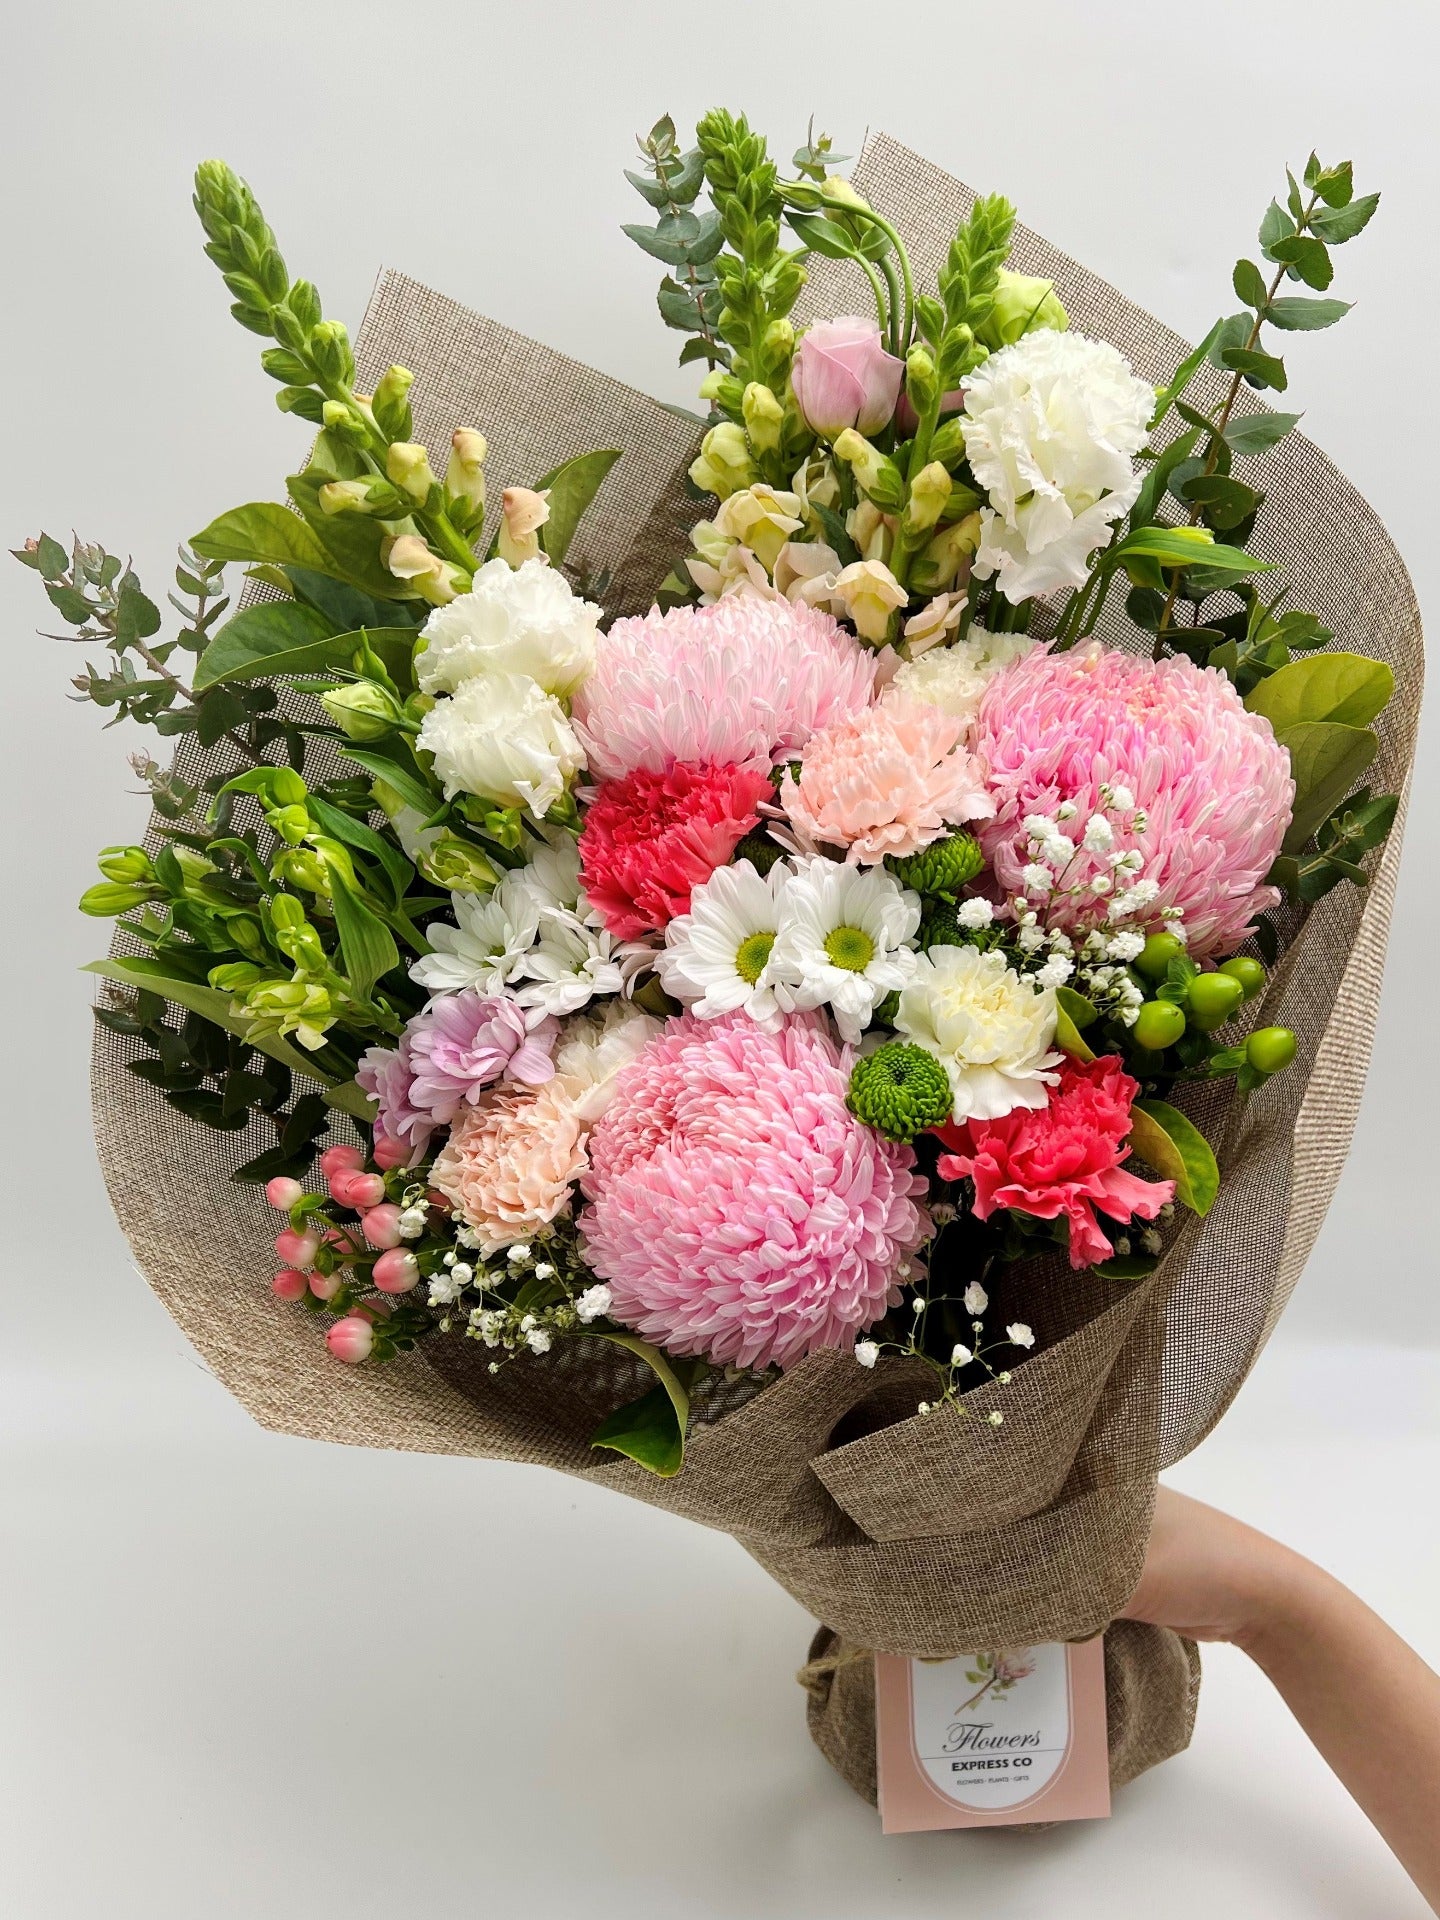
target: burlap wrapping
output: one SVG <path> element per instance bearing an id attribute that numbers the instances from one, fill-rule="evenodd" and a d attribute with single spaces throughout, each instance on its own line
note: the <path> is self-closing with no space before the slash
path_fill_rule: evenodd
<path id="1" fill-rule="evenodd" d="M 1297 1064 L 1243 1103 L 1219 1093 L 1198 1115 L 1216 1143 L 1226 1177 L 1208 1221 L 1188 1220 L 1155 1277 L 1132 1286 L 1073 1276 L 1061 1264 L 1007 1279 L 997 1306 L 1021 1297 L 1040 1344 L 1008 1384 L 969 1395 L 971 1412 L 1005 1411 L 1002 1428 L 956 1414 L 914 1416 L 928 1377 L 914 1362 L 887 1360 L 871 1375 L 834 1351 L 815 1354 L 758 1395 L 743 1384 L 701 1389 L 684 1471 L 668 1482 L 586 1444 L 599 1419 L 645 1387 L 627 1356 L 591 1340 L 489 1376 L 482 1348 L 452 1337 L 385 1367 L 344 1369 L 325 1354 L 321 1331 L 270 1294 L 272 1219 L 258 1191 L 229 1184 L 229 1169 L 271 1142 L 259 1132 L 217 1135 L 179 1118 L 147 1084 L 124 1071 L 127 1043 L 97 1029 L 93 1105 L 99 1153 L 119 1219 L 150 1282 L 219 1378 L 264 1426 L 337 1442 L 508 1459 L 559 1468 L 730 1533 L 847 1647 L 931 1656 L 1089 1635 L 1109 1625 L 1137 1583 L 1159 1470 L 1195 1445 L 1224 1410 L 1272 1329 L 1309 1252 L 1346 1156 L 1369 1056 L 1400 846 L 1398 823 L 1366 891 L 1338 887 L 1297 927 L 1254 1020 L 1291 1026 L 1300 1038 Z M 457 423 L 485 429 L 494 478 L 528 481 L 574 452 L 615 445 L 626 452 L 583 525 L 574 556 L 613 569 L 612 612 L 644 610 L 697 513 L 683 486 L 696 423 L 394 273 L 380 280 L 358 342 L 362 385 L 395 359 L 416 372 L 417 434 L 437 456 Z M 1296 604 L 1318 611 L 1343 646 L 1390 662 L 1398 690 L 1382 721 L 1375 789 L 1404 791 L 1414 744 L 1423 668 L 1419 617 L 1407 573 L 1378 518 L 1315 446 L 1293 433 L 1259 465 L 1270 504 L 1255 544 L 1287 566 Z M 1198 1676 L 1194 1650 L 1170 1635 L 1120 1622 L 1106 1636 L 1113 1771 L 1118 1783 L 1187 1744 Z M 881 135 L 868 144 L 855 181 L 896 222 L 921 272 L 932 272 L 972 197 L 959 183 Z M 1115 342 L 1147 378 L 1168 378 L 1186 345 L 1094 275 L 1022 227 L 1012 257 L 1020 268 L 1054 277 L 1075 326 Z M 826 1756 L 859 1791 L 873 1795 L 873 1699 L 868 1661 L 810 1672 L 810 1727 Z M 842 266 L 816 259 L 803 310 L 812 315 L 866 309 Z M 1103 637 L 1135 644 L 1122 618 Z"/>

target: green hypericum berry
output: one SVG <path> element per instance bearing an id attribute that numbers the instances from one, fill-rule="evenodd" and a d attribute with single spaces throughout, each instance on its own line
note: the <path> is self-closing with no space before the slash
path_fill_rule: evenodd
<path id="1" fill-rule="evenodd" d="M 1136 969 L 1146 978 L 1157 982 L 1165 980 L 1171 960 L 1185 956 L 1185 944 L 1172 933 L 1161 931 L 1150 935 L 1147 939 L 1143 950 L 1135 962 Z"/>
<path id="2" fill-rule="evenodd" d="M 1139 1008 L 1132 1032 L 1138 1045 L 1152 1051 L 1162 1050 L 1174 1044 L 1185 1031 L 1186 1022 L 1183 1008 L 1168 1001 L 1148 1001 Z"/>
<path id="3" fill-rule="evenodd" d="M 953 894 L 981 871 L 984 861 L 979 845 L 971 834 L 961 831 L 905 857 L 887 859 L 886 865 L 901 883 L 923 894 Z"/>
<path id="4" fill-rule="evenodd" d="M 909 1142 L 920 1133 L 949 1119 L 954 1102 L 946 1070 L 933 1055 L 913 1044 L 893 1040 L 856 1063 L 851 1076 L 848 1103 L 856 1117 L 892 1141 Z"/>
<path id="5" fill-rule="evenodd" d="M 1190 980 L 1186 991 L 1190 1017 L 1194 1024 L 1203 1031 L 1211 1031 L 1223 1025 L 1234 1015 L 1243 1000 L 1243 989 L 1240 981 L 1231 974 L 1216 971 L 1198 974 Z"/>
<path id="6" fill-rule="evenodd" d="M 745 836 L 735 848 L 734 861 L 748 860 L 762 877 L 768 874 L 778 860 L 784 857 L 784 850 L 762 833 L 752 833 Z"/>
<path id="7" fill-rule="evenodd" d="M 1219 971 L 1231 976 L 1240 982 L 1245 1000 L 1249 1000 L 1262 991 L 1266 982 L 1266 971 L 1259 961 L 1251 957 L 1241 955 L 1225 961 L 1220 965 Z"/>
<path id="8" fill-rule="evenodd" d="M 1248 1037 L 1245 1047 L 1247 1061 L 1255 1071 L 1265 1076 L 1284 1069 L 1293 1061 L 1297 1048 L 1297 1039 L 1293 1031 L 1285 1027 L 1274 1026 L 1256 1030 Z"/>

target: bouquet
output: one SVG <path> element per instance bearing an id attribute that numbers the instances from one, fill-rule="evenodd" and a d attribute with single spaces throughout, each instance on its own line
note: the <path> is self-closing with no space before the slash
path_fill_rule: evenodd
<path id="1" fill-rule="evenodd" d="M 1223 1411 L 1299 1271 L 1345 1151 L 1368 1046 L 1418 694 L 1418 625 L 1403 568 L 1363 503 L 1256 393 L 1287 390 L 1282 336 L 1339 322 L 1334 253 L 1364 230 L 1379 199 L 1315 156 L 1269 207 L 1232 283 L 1240 306 L 1191 351 L 1022 228 L 1003 197 L 977 197 L 882 138 L 849 179 L 813 130 L 784 174 L 743 118 L 709 113 L 687 149 L 662 119 L 628 177 L 654 217 L 625 231 L 665 267 L 658 310 L 698 366 L 703 415 L 663 409 L 392 276 L 355 349 L 285 262 L 249 188 L 220 162 L 199 168 L 194 203 L 234 312 L 313 444 L 279 500 L 225 512 L 181 549 L 171 630 L 127 564 L 101 547 L 42 536 L 22 548 L 60 619 L 106 655 L 75 682 L 82 696 L 179 743 L 173 765 L 135 756 L 155 809 L 147 844 L 106 848 L 82 909 L 119 920 L 98 1009 L 97 1124 L 115 1203 L 148 1272 L 216 1370 L 262 1418 L 301 1432 L 550 1463 L 729 1530 L 824 1622 L 805 1672 L 813 1733 L 846 1778 L 874 1796 L 871 1650 L 931 1656 L 1106 1631 L 1112 1773 L 1120 1781 L 1187 1742 L 1198 1670 L 1193 1645 L 1112 1618 L 1138 1577 L 1156 1475 Z M 431 389 L 385 351 L 397 336 L 433 360 Z M 198 1237 L 235 1265 L 197 1281 Z"/>

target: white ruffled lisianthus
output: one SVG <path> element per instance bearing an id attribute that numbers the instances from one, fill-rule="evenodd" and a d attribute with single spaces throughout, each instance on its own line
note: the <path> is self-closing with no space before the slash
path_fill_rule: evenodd
<path id="1" fill-rule="evenodd" d="M 1156 395 L 1112 344 L 1043 328 L 996 353 L 969 377 L 961 426 L 972 473 L 989 498 L 973 573 L 983 579 L 997 574 L 1000 589 L 1013 604 L 1039 593 L 1083 585 L 1090 554 L 1105 541 L 1109 527 L 1132 507 L 1141 483 L 1133 459 L 1144 445 Z"/>
<path id="2" fill-rule="evenodd" d="M 422 722 L 417 745 L 435 756 L 435 768 L 449 799 L 462 791 L 493 800 L 503 806 L 522 805 L 538 822 L 563 797 L 570 778 L 585 766 L 584 753 L 559 701 L 526 675 L 496 672 L 461 682 L 453 696 L 438 701 Z"/>
<path id="3" fill-rule="evenodd" d="M 1037 642 L 1022 634 L 993 634 L 972 625 L 964 638 L 926 652 L 919 657 L 902 663 L 888 684 L 885 697 L 911 698 L 934 706 L 959 719 L 972 722 L 992 676 L 1031 650 Z"/>
<path id="4" fill-rule="evenodd" d="M 581 1121 L 592 1125 L 609 1104 L 616 1077 L 664 1027 L 661 1021 L 624 1001 L 610 1001 L 603 1010 L 577 1015 L 566 1024 L 554 1051 L 555 1074 L 563 1084 Z"/>
<path id="5" fill-rule="evenodd" d="M 1057 1014 L 1054 989 L 1038 987 L 1012 970 L 1001 953 L 970 946 L 942 945 L 917 958 L 910 981 L 902 991 L 894 1024 L 898 1032 L 936 1057 L 945 1066 L 954 1096 L 953 1116 L 956 1121 L 996 1119 L 1017 1108 L 1044 1109 L 1062 1055 L 1052 1050 Z"/>
<path id="6" fill-rule="evenodd" d="M 664 990 L 687 1005 L 700 1018 L 711 1018 L 742 1009 L 760 1024 L 772 1028 L 780 1022 L 771 957 L 780 923 L 780 892 L 787 878 L 782 862 L 763 877 L 747 859 L 719 869 L 692 892 L 689 912 L 668 922 L 665 946 L 654 962 Z"/>
<path id="7" fill-rule="evenodd" d="M 452 893 L 455 924 L 436 922 L 429 925 L 426 936 L 434 950 L 411 964 L 410 976 L 432 993 L 454 992 L 472 986 L 486 993 L 498 993 L 517 978 L 538 936 L 541 907 L 533 889 L 526 884 L 523 869 L 508 874 L 488 896 Z"/>
<path id="8" fill-rule="evenodd" d="M 593 670 L 600 608 L 575 595 L 562 574 L 542 559 L 531 559 L 516 569 L 498 557 L 479 567 L 470 590 L 434 612 L 426 622 L 415 663 L 419 686 L 429 694 L 453 693 L 465 680 L 493 673 L 521 674 L 535 681 L 546 693 L 567 698 Z"/>
<path id="9" fill-rule="evenodd" d="M 857 1044 L 878 1003 L 908 981 L 916 958 L 912 943 L 921 918 L 920 899 L 881 867 L 861 868 L 818 857 L 797 861 L 781 887 L 779 927 L 771 959 L 777 1001 L 785 1011 L 801 1011 L 828 1004 L 843 1040 Z"/>

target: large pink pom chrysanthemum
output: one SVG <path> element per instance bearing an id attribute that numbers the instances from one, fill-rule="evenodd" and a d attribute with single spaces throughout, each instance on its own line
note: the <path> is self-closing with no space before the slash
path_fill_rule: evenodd
<path id="1" fill-rule="evenodd" d="M 1053 818 L 1058 803 L 1073 802 L 1076 829 L 1103 806 L 1102 786 L 1126 788 L 1144 817 L 1144 831 L 1111 809 L 1114 846 L 1079 849 L 1045 915 L 1050 924 L 1077 930 L 1104 917 L 1107 901 L 1089 892 L 1091 879 L 1112 873 L 1112 854 L 1138 852 L 1149 901 L 1135 919 L 1137 927 L 1159 925 L 1163 908 L 1179 909 L 1194 956 L 1230 953 L 1245 939 L 1257 914 L 1279 901 L 1276 890 L 1263 884 L 1290 822 L 1294 791 L 1287 754 L 1264 719 L 1247 711 L 1228 677 L 1178 656 L 1156 662 L 1094 644 L 1066 653 L 1034 652 L 994 677 L 980 706 L 973 749 L 987 765 L 997 813 L 977 831 L 1000 886 L 1010 895 L 1024 890 L 1023 869 L 1035 857 L 1024 822 L 1033 814 Z"/>
<path id="2" fill-rule="evenodd" d="M 573 719 L 593 776 L 612 780 L 638 768 L 662 773 L 677 761 L 765 767 L 799 750 L 816 730 L 869 704 L 875 678 L 875 659 L 828 614 L 806 606 L 748 595 L 732 595 L 704 608 L 681 607 L 617 621 L 599 641 L 596 667 L 575 695 Z"/>
<path id="3" fill-rule="evenodd" d="M 613 1317 L 676 1353 L 742 1366 L 789 1365 L 822 1346 L 846 1346 L 898 1299 L 896 1267 L 923 1239 L 928 1224 L 915 1198 L 925 1190 L 910 1148 L 887 1142 L 852 1116 L 845 1105 L 850 1061 L 815 1015 L 791 1016 L 777 1032 L 767 1032 L 742 1013 L 703 1021 L 689 1014 L 673 1021 L 618 1078 L 611 1104 L 590 1135 L 590 1167 L 582 1186 L 591 1204 L 581 1218 L 588 1260 L 611 1287 Z"/>

